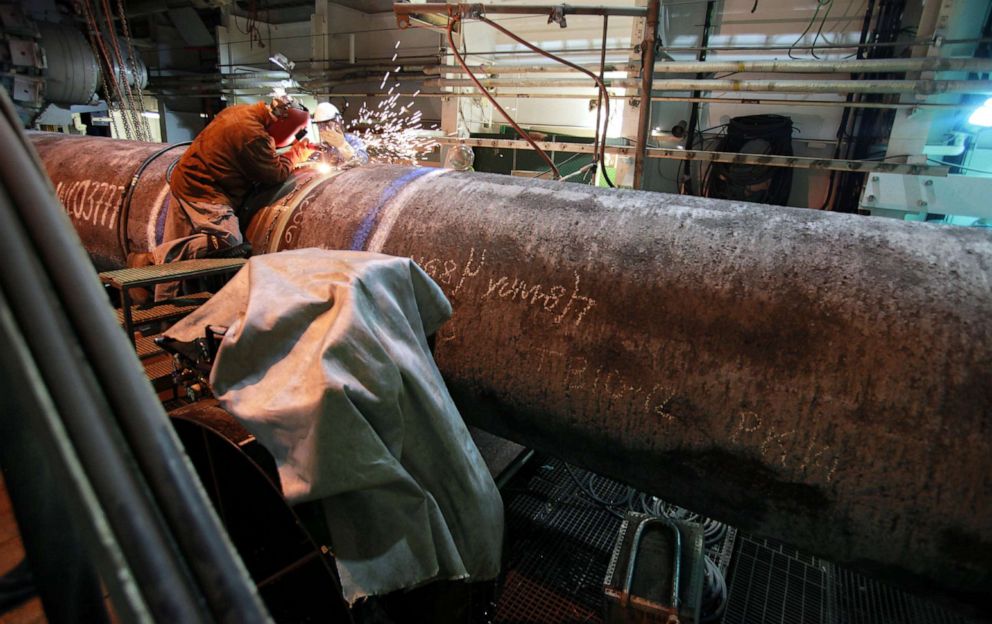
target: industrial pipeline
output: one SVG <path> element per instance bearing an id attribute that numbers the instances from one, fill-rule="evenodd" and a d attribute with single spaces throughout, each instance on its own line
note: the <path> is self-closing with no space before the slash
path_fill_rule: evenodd
<path id="1" fill-rule="evenodd" d="M 992 236 L 986 231 L 638 191 L 614 190 L 505 176 L 378 164 L 329 175 L 303 169 L 283 186 L 256 197 L 242 223 L 257 254 L 306 247 L 359 249 L 412 257 L 443 287 L 454 308 L 453 318 L 437 335 L 435 359 L 467 422 L 756 534 L 774 537 L 836 562 L 855 566 L 929 593 L 979 605 L 992 592 Z M 36 134 L 31 136 L 67 212 L 98 269 L 122 266 L 127 251 L 144 251 L 159 242 L 169 199 L 166 173 L 182 149 L 97 138 Z"/>

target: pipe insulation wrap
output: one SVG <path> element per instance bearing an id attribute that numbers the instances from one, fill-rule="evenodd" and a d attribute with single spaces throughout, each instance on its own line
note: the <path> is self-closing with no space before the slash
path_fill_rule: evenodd
<path id="1" fill-rule="evenodd" d="M 992 239 L 988 231 L 638 191 L 615 190 L 496 175 L 373 165 L 330 176 L 301 172 L 283 187 L 255 200 L 246 230 L 255 250 L 355 247 L 414 258 L 444 288 L 455 312 L 437 337 L 436 360 L 468 423 L 618 479 L 675 503 L 758 534 L 779 538 L 809 552 L 872 571 L 911 588 L 976 605 L 992 594 Z M 161 145 L 36 134 L 32 138 L 85 245 L 98 266 L 121 264 L 113 192 Z M 151 245 L 167 197 L 163 171 L 178 151 L 149 166 L 136 187 L 127 232 L 136 251 Z"/>

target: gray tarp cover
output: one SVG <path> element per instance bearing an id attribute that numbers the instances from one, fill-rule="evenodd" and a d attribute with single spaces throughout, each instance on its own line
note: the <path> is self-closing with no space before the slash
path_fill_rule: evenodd
<path id="1" fill-rule="evenodd" d="M 166 333 L 173 338 L 187 342 L 203 336 L 206 325 L 227 327 L 209 380 L 218 399 L 276 458 L 285 495 L 291 503 L 322 499 L 345 596 L 351 602 L 367 595 L 375 595 L 437 579 L 489 580 L 498 574 L 503 530 L 503 513 L 500 495 L 448 392 L 424 338 L 450 317 L 451 308 L 442 291 L 412 260 L 370 253 L 305 249 L 255 257 L 211 300 Z"/>

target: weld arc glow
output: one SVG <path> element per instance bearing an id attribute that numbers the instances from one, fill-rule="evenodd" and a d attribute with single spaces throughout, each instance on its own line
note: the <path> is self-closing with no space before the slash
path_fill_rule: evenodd
<path id="1" fill-rule="evenodd" d="M 396 196 L 403 187 L 414 180 L 434 170 L 428 167 L 422 167 L 413 170 L 390 183 L 363 219 L 351 242 L 350 250 L 364 250 L 371 234 L 374 225 L 383 207 Z"/>
<path id="2" fill-rule="evenodd" d="M 978 107 L 969 117 L 968 122 L 970 124 L 982 127 L 992 127 L 992 98 L 988 98 L 982 106 Z"/>

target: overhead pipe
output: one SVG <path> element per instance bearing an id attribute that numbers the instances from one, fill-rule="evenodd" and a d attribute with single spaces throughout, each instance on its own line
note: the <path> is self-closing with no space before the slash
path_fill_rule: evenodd
<path id="1" fill-rule="evenodd" d="M 796 46 L 792 43 L 786 42 L 779 44 L 767 43 L 753 46 L 731 45 L 683 46 L 662 46 L 660 50 L 666 52 L 690 52 L 703 50 L 732 52 L 737 51 L 755 51 L 766 52 L 774 50 L 787 50 Z M 929 47 L 935 45 L 932 37 L 923 40 L 911 41 L 839 44 L 817 44 L 815 50 L 846 50 L 870 48 L 907 47 Z M 472 55 L 483 56 L 507 56 L 530 55 L 528 51 L 514 50 L 481 50 L 472 52 Z M 944 46 L 954 44 L 992 42 L 992 38 L 966 38 L 962 39 L 943 39 L 940 44 Z M 559 53 L 598 53 L 598 48 L 564 49 L 548 50 Z M 614 52 L 632 53 L 632 47 L 619 47 L 608 49 Z"/>
<path id="2" fill-rule="evenodd" d="M 514 5 L 471 3 L 420 3 L 416 4 L 397 2 L 393 4 L 393 11 L 403 28 L 403 19 L 419 14 L 433 14 L 470 19 L 480 15 L 498 15 L 502 14 L 523 15 L 553 15 L 559 17 L 571 15 L 637 17 L 644 17 L 647 12 L 644 8 L 612 6 L 577 6 L 565 4 L 544 4 Z"/>
<path id="3" fill-rule="evenodd" d="M 679 73 L 717 73 L 724 72 L 747 73 L 852 73 L 856 74 L 873 73 L 881 74 L 892 73 L 953 71 L 957 72 L 980 73 L 992 73 L 992 60 L 984 58 L 959 58 L 918 57 L 914 58 L 829 60 L 810 61 L 804 60 L 741 61 L 667 61 L 656 65 L 657 75 Z M 622 71 L 623 67 L 618 67 L 616 71 Z"/>
<path id="4" fill-rule="evenodd" d="M 504 75 L 531 73 L 570 73 L 579 71 L 560 64 L 545 64 L 543 65 L 470 65 L 468 69 L 477 74 Z M 466 72 L 458 65 L 429 65 L 423 67 L 423 73 L 429 75 L 439 75 Z M 615 72 L 627 73 L 628 69 L 626 63 L 622 64 L 604 64 L 603 69 L 606 73 Z M 601 66 L 597 64 L 579 64 L 586 70 L 598 72 Z"/>
<path id="5" fill-rule="evenodd" d="M 992 93 L 992 81 L 988 80 L 782 80 L 666 79 L 653 81 L 654 92 L 674 91 L 777 92 L 802 93 L 837 93 L 910 94 L 930 95 L 942 93 Z M 481 79 L 481 85 L 490 88 L 593 88 L 588 80 L 557 80 L 551 85 L 545 80 Z M 430 79 L 425 81 L 425 87 L 458 88 L 470 86 L 470 81 L 461 79 Z M 641 84 L 639 80 L 606 79 L 606 86 L 610 88 L 639 88 Z"/>
<path id="6" fill-rule="evenodd" d="M 931 71 L 957 71 L 975 73 L 992 73 L 992 59 L 980 58 L 956 58 L 918 57 L 920 58 L 831 60 L 815 61 L 798 60 L 750 61 L 663 61 L 655 64 L 656 78 L 664 74 L 689 73 L 720 73 L 724 72 L 747 73 L 893 73 Z M 502 76 L 531 73 L 567 73 L 575 71 L 561 65 L 510 65 L 491 64 L 472 67 L 474 72 Z M 423 68 L 423 73 L 431 75 L 462 73 L 461 67 L 442 65 L 430 65 Z M 606 72 L 623 73 L 640 71 L 638 67 L 623 63 L 606 65 Z M 583 65 L 590 70 L 598 70 L 598 65 Z"/>
<path id="7" fill-rule="evenodd" d="M 893 94 L 910 93 L 922 95 L 930 95 L 942 93 L 992 93 L 992 81 L 988 80 L 777 80 L 736 80 L 714 79 L 695 80 L 683 79 L 667 79 L 655 81 L 655 90 L 660 91 L 744 91 L 810 93 L 854 93 Z M 613 86 L 621 86 L 621 81 L 613 81 Z M 633 81 L 627 81 L 629 87 L 634 85 Z"/>
<path id="8" fill-rule="evenodd" d="M 358 74 L 381 77 L 384 72 L 396 73 L 396 68 L 400 67 L 399 75 L 423 72 L 430 68 L 422 64 L 405 65 L 398 62 L 385 65 L 376 65 L 358 66 L 347 69 L 309 70 L 294 73 L 294 79 L 301 82 L 319 78 L 331 79 L 337 77 L 349 77 Z M 159 74 L 152 76 L 152 80 L 160 82 L 170 80 L 186 82 L 193 81 L 201 81 L 214 82 L 222 80 L 237 81 L 257 79 L 272 80 L 286 80 L 291 78 L 290 73 L 283 71 L 255 71 L 250 72 L 223 72 L 176 74 Z"/>
<path id="9" fill-rule="evenodd" d="M 992 59 L 980 58 L 954 58 L 920 57 L 921 58 L 828 60 L 812 61 L 801 60 L 749 61 L 672 61 L 657 63 L 654 68 L 657 74 L 712 72 L 770 73 L 890 73 L 933 71 L 957 71 L 977 73 L 985 73 L 992 72 Z"/>
<path id="10" fill-rule="evenodd" d="M 486 88 L 546 88 L 550 89 L 563 88 L 596 88 L 595 82 L 590 79 L 578 80 L 555 80 L 551 83 L 546 79 L 538 79 L 524 80 L 518 79 L 480 78 L 479 83 Z M 474 86 L 473 82 L 468 79 L 460 79 L 437 78 L 424 80 L 424 87 L 457 88 L 462 88 Z M 624 85 L 617 85 L 618 79 L 608 79 L 604 80 L 606 88 L 621 86 L 625 88 L 629 86 L 628 81 L 624 81 Z"/>
<path id="11" fill-rule="evenodd" d="M 653 102 L 688 102 L 782 106 L 806 106 L 819 107 L 828 106 L 873 109 L 894 109 L 905 108 L 939 110 L 960 108 L 958 104 L 897 102 L 890 103 L 878 102 L 854 102 L 848 103 L 842 100 L 770 99 L 711 97 L 662 96 L 656 95 L 651 98 Z M 193 93 L 188 90 L 175 87 L 166 87 L 154 90 L 158 95 L 209 98 L 225 96 L 252 97 L 263 98 L 272 91 L 264 88 L 250 89 L 210 89 Z M 537 99 L 591 99 L 595 94 L 565 93 L 503 92 L 496 95 L 500 98 Z M 402 98 L 478 98 L 476 93 L 432 92 L 402 93 Z M 339 92 L 318 90 L 313 92 L 314 96 L 365 98 L 383 97 L 382 92 Z M 623 99 L 636 98 L 638 94 L 624 94 L 610 93 L 611 99 Z M 307 88 L 315 88 L 308 84 Z"/>
<path id="12" fill-rule="evenodd" d="M 374 164 L 326 176 L 308 169 L 245 206 L 246 236 L 258 254 L 307 247 L 365 250 L 412 257 L 437 281 L 453 304 L 453 317 L 436 338 L 436 360 L 468 423 L 604 474 L 757 535 L 772 536 L 834 561 L 874 572 L 916 590 L 984 608 L 992 588 L 992 423 L 992 263 L 992 240 L 986 231 L 638 191 L 618 191 L 515 177 Z M 138 166 L 161 145 L 37 133 L 31 136 L 70 218 L 99 268 L 120 267 L 125 260 L 116 231 L 122 226 L 135 252 L 159 243 L 168 190 L 163 176 L 172 158 L 152 160 L 137 183 L 128 222 L 118 224 L 120 191 Z"/>
<path id="13" fill-rule="evenodd" d="M 896 109 L 900 108 L 941 109 L 959 109 L 959 104 L 892 102 L 894 103 L 872 102 L 846 102 L 842 100 L 770 99 L 711 97 L 659 96 L 655 95 L 651 98 L 653 102 L 685 102 L 718 103 L 783 106 L 831 106 L 860 108 Z M 590 99 L 590 94 L 571 94 L 551 93 L 515 92 L 498 94 L 498 97 L 529 99 Z M 478 97 L 474 94 L 445 92 L 441 93 L 423 92 L 415 94 L 403 94 L 403 97 L 430 98 L 447 98 Z M 359 93 L 355 92 L 333 93 L 329 92 L 315 94 L 339 97 L 380 97 L 381 93 L 373 92 Z M 616 99 L 636 97 L 638 95 L 611 93 L 610 97 Z"/>

